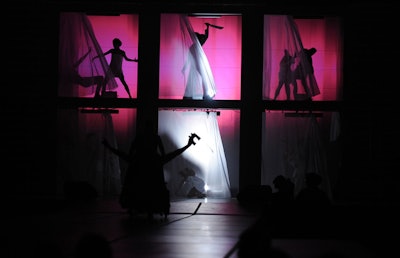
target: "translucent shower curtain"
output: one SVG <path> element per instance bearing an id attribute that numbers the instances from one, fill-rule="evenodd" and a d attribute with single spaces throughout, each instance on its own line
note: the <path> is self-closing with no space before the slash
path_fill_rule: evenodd
<path id="1" fill-rule="evenodd" d="M 197 141 L 197 143 L 182 154 L 164 166 L 164 171 L 167 184 L 169 190 L 172 198 L 176 198 L 179 191 L 179 184 L 183 177 L 178 173 L 186 168 L 193 169 L 198 177 L 204 180 L 208 188 L 207 197 L 212 198 L 231 198 L 229 177 L 224 150 L 220 134 L 217 118 L 217 113 L 212 111 L 208 112 L 204 111 L 182 110 L 159 110 L 159 133 L 163 140 L 165 146 L 166 152 L 173 150 L 186 144 L 187 138 L 192 132 L 198 134 L 201 139 Z"/>

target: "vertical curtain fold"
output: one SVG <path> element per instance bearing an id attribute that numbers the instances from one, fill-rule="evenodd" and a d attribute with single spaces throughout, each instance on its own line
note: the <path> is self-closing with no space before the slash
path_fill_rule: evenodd
<path id="1" fill-rule="evenodd" d="M 194 99 L 203 99 L 203 97 L 214 97 L 216 93 L 216 87 L 213 74 L 207 57 L 197 37 L 187 16 L 188 15 L 180 14 L 180 26 L 184 50 L 185 63 L 182 71 L 185 77 L 185 88 L 184 97 Z"/>

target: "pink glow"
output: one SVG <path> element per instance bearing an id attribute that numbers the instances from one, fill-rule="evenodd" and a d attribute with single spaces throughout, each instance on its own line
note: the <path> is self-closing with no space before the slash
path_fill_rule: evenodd
<path id="1" fill-rule="evenodd" d="M 317 49 L 317 53 L 313 57 L 314 73 L 320 89 L 321 93 L 313 98 L 315 100 L 341 100 L 342 97 L 340 93 L 341 91 L 341 45 L 340 30 L 339 19 L 296 19 L 295 21 L 299 30 L 304 48 L 310 48 L 314 47 Z"/>
<path id="2" fill-rule="evenodd" d="M 320 88 L 321 94 L 314 97 L 314 100 L 341 100 L 341 65 L 342 61 L 340 25 L 338 19 L 331 19 L 328 27 L 326 19 L 295 19 L 305 48 L 315 47 L 318 51 L 313 57 L 316 78 Z M 223 30 L 210 29 L 210 37 L 203 47 L 212 68 L 217 86 L 217 96 L 213 99 L 230 100 L 240 100 L 242 32 L 241 16 L 222 16 L 218 21 L 218 25 L 223 26 Z M 169 99 L 181 99 L 184 91 L 184 83 L 181 71 L 183 63 L 180 46 L 179 20 L 171 21 L 170 16 L 163 14 L 161 18 L 160 51 L 160 80 L 159 97 Z M 130 58 L 138 58 L 138 15 L 121 15 L 119 16 L 89 16 L 97 39 L 104 52 L 112 47 L 112 38 L 119 37 L 123 43 L 122 47 Z M 121 108 L 120 113 L 113 116 L 117 135 L 126 139 L 131 138 L 129 134 L 134 134 L 136 119 L 136 109 L 133 113 Z M 137 69 L 138 63 L 124 62 L 123 69 L 133 97 L 137 98 Z M 204 31 L 204 22 L 215 23 L 216 19 L 208 18 L 195 18 L 191 17 L 190 21 L 195 31 Z M 117 90 L 118 97 L 124 98 L 128 97 L 120 81 L 116 79 L 119 86 Z M 282 53 L 275 52 L 273 58 L 277 68 Z M 225 113 L 217 120 L 223 128 Z M 273 79 L 277 77 L 278 71 L 271 73 Z M 177 27 L 170 27 L 174 23 Z M 229 122 L 229 127 L 233 124 Z"/>
<path id="3" fill-rule="evenodd" d="M 138 15 L 130 14 L 128 15 L 125 14 L 117 16 L 88 16 L 96 36 L 96 38 L 103 51 L 103 53 L 112 48 L 112 40 L 115 38 L 119 38 L 122 42 L 121 50 L 122 48 L 124 50 L 129 58 L 133 59 L 138 57 Z M 137 98 L 137 71 L 138 63 L 123 61 L 123 69 L 126 81 L 129 86 L 131 94 L 133 98 Z M 118 85 L 117 92 L 119 98 L 128 98 L 128 95 L 119 79 L 115 79 Z M 107 55 L 106 58 L 109 63 L 110 60 L 110 55 Z"/>
<path id="4" fill-rule="evenodd" d="M 190 17 L 189 19 L 194 30 L 203 33 L 205 28 L 205 22 L 225 27 L 221 30 L 210 28 L 209 33 L 209 37 L 203 48 L 211 67 L 217 87 L 217 93 L 214 99 L 236 100 L 240 100 L 241 68 L 241 16 L 223 16 L 220 18 L 204 18 Z M 182 99 L 185 88 L 185 83 L 184 78 L 181 72 L 184 64 L 183 51 L 181 44 L 181 38 L 178 15 L 162 14 L 161 19 L 160 50 L 160 79 L 159 98 L 164 99 Z"/>
<path id="5" fill-rule="evenodd" d="M 315 78 L 321 93 L 313 97 L 313 100 L 320 101 L 328 101 L 341 100 L 342 78 L 342 41 L 340 29 L 340 19 L 333 17 L 314 19 L 294 19 L 297 26 L 303 48 L 314 48 L 318 51 L 312 56 Z M 268 60 L 269 67 L 265 67 L 266 84 L 264 90 L 264 98 L 272 99 L 278 84 L 279 64 L 284 52 L 284 49 L 288 47 L 288 35 L 282 34 L 281 20 L 277 17 L 265 21 L 271 23 L 269 27 L 269 35 L 264 35 L 269 42 L 265 46 L 265 60 Z M 287 98 L 284 90 L 281 90 L 277 100 L 286 100 Z M 300 80 L 297 81 L 299 93 L 305 93 Z"/>
<path id="6" fill-rule="evenodd" d="M 210 29 L 210 37 L 203 47 L 211 67 L 217 87 L 217 94 L 214 99 L 229 100 L 239 100 L 241 84 L 241 58 L 242 36 L 241 16 L 223 16 L 219 18 L 198 18 L 190 17 L 190 21 L 195 31 L 203 32 L 205 28 L 204 22 L 215 23 L 225 28 L 222 30 Z M 298 27 L 304 48 L 316 47 L 317 51 L 313 58 L 315 74 L 321 93 L 313 98 L 316 100 L 341 100 L 341 65 L 342 61 L 340 25 L 338 19 L 310 19 L 296 19 L 295 21 Z M 179 21 L 176 15 L 162 14 L 161 19 L 160 50 L 160 70 L 159 99 L 181 99 L 183 95 L 185 84 L 182 73 L 183 61 L 180 39 Z M 138 15 L 122 15 L 118 16 L 89 16 L 98 41 L 104 52 L 113 47 L 111 43 L 114 37 L 120 38 L 123 43 L 122 47 L 130 58 L 136 58 L 138 54 Z M 137 98 L 137 69 L 138 63 L 124 62 L 123 69 L 133 97 Z M 117 90 L 118 97 L 124 98 L 128 97 L 120 81 L 116 79 L 119 86 Z M 273 67 L 279 67 L 279 61 L 281 57 L 281 52 L 273 53 Z M 276 81 L 276 86 L 278 70 L 271 72 L 272 81 Z M 282 99 L 283 94 L 277 99 Z"/>

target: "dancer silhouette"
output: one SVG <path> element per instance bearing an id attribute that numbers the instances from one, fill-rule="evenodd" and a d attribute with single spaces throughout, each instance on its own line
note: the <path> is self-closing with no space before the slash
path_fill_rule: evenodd
<path id="1" fill-rule="evenodd" d="M 110 69 L 107 73 L 103 84 L 102 91 L 102 95 L 103 95 L 106 89 L 107 84 L 110 79 L 111 73 L 110 75 L 110 71 L 114 77 L 119 78 L 129 96 L 129 98 L 132 98 L 129 87 L 125 79 L 122 67 L 123 60 L 129 61 L 132 62 L 138 62 L 138 59 L 134 59 L 128 58 L 125 51 L 121 49 L 122 43 L 122 41 L 118 38 L 114 38 L 113 41 L 113 48 L 107 51 L 102 55 L 105 56 L 111 53 Z M 92 59 L 98 58 L 100 56 L 97 56 Z"/>

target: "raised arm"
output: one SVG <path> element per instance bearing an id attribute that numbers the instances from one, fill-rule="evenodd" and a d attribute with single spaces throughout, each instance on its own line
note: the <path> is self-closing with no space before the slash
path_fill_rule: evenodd
<path id="1" fill-rule="evenodd" d="M 196 139 L 200 140 L 200 138 L 197 134 L 193 133 L 189 136 L 189 137 L 188 141 L 186 145 L 176 150 L 166 154 L 163 157 L 163 164 L 165 164 L 167 163 L 184 152 L 186 150 L 192 145 L 195 145 L 196 143 L 193 138 L 198 138 Z"/>
<path id="2" fill-rule="evenodd" d="M 112 51 L 112 49 L 111 49 L 106 52 L 102 54 L 101 55 L 104 56 L 105 56 L 111 53 Z M 92 61 L 100 56 L 100 55 L 99 55 L 98 55 L 94 57 L 93 56 Z"/>

